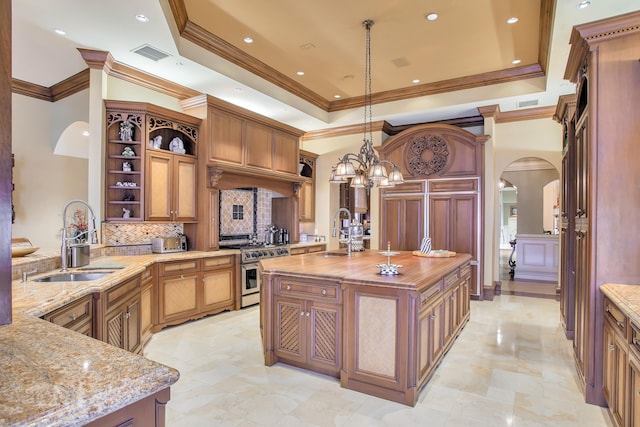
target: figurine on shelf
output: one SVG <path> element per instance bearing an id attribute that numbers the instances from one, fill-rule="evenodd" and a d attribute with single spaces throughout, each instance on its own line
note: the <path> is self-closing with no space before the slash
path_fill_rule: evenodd
<path id="1" fill-rule="evenodd" d="M 161 148 L 162 140 L 163 139 L 161 135 L 158 135 L 149 141 L 150 148 L 159 149 Z"/>
<path id="2" fill-rule="evenodd" d="M 181 154 L 185 154 L 186 152 L 183 141 L 178 137 L 174 137 L 176 138 L 173 138 L 169 145 L 169 150 L 173 152 Z"/>
<path id="3" fill-rule="evenodd" d="M 132 167 L 130 163 L 128 161 L 124 161 L 126 162 L 123 162 L 122 167 L 123 172 L 130 172 L 132 171 Z"/>
<path id="4" fill-rule="evenodd" d="M 126 208 L 123 208 L 123 218 L 130 218 L 131 214 L 131 210 Z"/>
<path id="5" fill-rule="evenodd" d="M 127 147 L 129 146 L 125 147 L 122 153 L 122 156 L 126 156 L 131 157 L 135 156 L 135 152 L 129 147 Z"/>
<path id="6" fill-rule="evenodd" d="M 132 141 L 133 139 L 133 131 L 134 126 L 130 121 L 126 120 L 122 122 L 121 121 L 119 134 L 121 142 L 122 141 Z"/>
<path id="7" fill-rule="evenodd" d="M 134 201 L 134 195 L 130 193 L 126 193 L 122 200 L 123 201 L 127 202 L 130 201 Z"/>

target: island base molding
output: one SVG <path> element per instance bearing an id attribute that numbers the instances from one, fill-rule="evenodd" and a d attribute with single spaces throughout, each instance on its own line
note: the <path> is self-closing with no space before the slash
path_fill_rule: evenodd
<path id="1" fill-rule="evenodd" d="M 158 427 L 165 427 L 166 415 L 165 417 L 166 406 L 170 398 L 170 388 L 166 388 L 149 396 L 87 424 L 86 427 L 111 427 L 115 426 Z"/>

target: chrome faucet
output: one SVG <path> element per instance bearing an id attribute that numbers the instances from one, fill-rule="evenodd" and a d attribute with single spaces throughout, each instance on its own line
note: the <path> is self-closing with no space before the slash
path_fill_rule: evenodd
<path id="1" fill-rule="evenodd" d="M 91 244 L 95 244 L 98 243 L 97 236 L 97 231 L 95 223 L 95 215 L 91 207 L 87 202 L 80 200 L 72 200 L 66 204 L 63 210 L 63 225 L 61 237 L 62 242 L 61 245 L 61 271 L 67 271 L 68 262 L 67 253 L 68 240 L 75 239 L 84 235 L 91 236 Z M 87 207 L 91 215 L 92 230 L 87 229 L 78 235 L 71 237 L 67 237 L 67 208 L 74 203 L 78 203 Z"/>
<path id="2" fill-rule="evenodd" d="M 340 214 L 340 212 L 346 212 L 348 215 L 349 226 L 348 227 L 347 254 L 349 256 L 351 256 L 351 226 L 352 218 L 351 214 L 349 210 L 345 208 L 339 208 L 334 215 L 333 224 L 332 237 L 336 237 L 337 233 L 336 228 L 336 221 Z"/>

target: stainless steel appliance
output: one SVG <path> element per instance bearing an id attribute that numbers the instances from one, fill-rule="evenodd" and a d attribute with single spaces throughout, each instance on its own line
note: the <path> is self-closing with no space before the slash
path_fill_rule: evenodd
<path id="1" fill-rule="evenodd" d="M 165 253 L 187 251 L 187 243 L 186 236 L 182 235 L 175 237 L 167 237 L 151 238 L 152 249 L 151 247 L 153 253 Z"/>
<path id="2" fill-rule="evenodd" d="M 241 307 L 245 307 L 251 305 L 259 303 L 260 281 L 260 275 L 258 269 L 258 262 L 262 259 L 285 256 L 290 256 L 289 246 L 245 246 L 235 247 L 241 250 L 241 284 L 242 290 Z"/>

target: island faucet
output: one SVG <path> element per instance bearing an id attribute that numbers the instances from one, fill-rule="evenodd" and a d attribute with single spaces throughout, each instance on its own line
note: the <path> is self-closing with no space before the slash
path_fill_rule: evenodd
<path id="1" fill-rule="evenodd" d="M 347 254 L 349 256 L 351 256 L 351 223 L 352 219 L 351 214 L 349 210 L 345 208 L 339 208 L 334 215 L 333 224 L 332 237 L 336 237 L 337 233 L 336 228 L 336 221 L 340 214 L 340 212 L 346 212 L 348 215 L 349 226 L 348 227 Z"/>
<path id="2" fill-rule="evenodd" d="M 98 243 L 97 236 L 97 232 L 95 222 L 95 215 L 91 207 L 87 202 L 80 200 L 70 200 L 65 206 L 63 210 L 63 226 L 61 236 L 62 243 L 61 244 L 61 271 L 67 271 L 68 262 L 67 253 L 68 240 L 77 238 L 83 235 L 91 236 L 91 244 L 95 244 Z M 71 237 L 67 237 L 67 210 L 69 206 L 76 203 L 82 204 L 87 207 L 91 215 L 92 230 L 87 229 L 78 235 Z"/>

